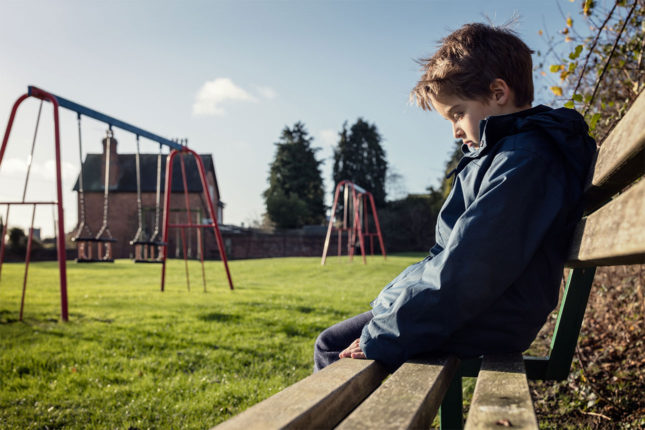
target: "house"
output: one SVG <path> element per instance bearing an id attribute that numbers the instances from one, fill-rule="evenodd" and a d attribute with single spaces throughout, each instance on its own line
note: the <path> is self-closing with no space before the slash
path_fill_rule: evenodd
<path id="1" fill-rule="evenodd" d="M 130 241 L 134 238 L 139 226 L 137 193 L 136 154 L 118 154 L 117 149 L 118 141 L 112 137 L 109 148 L 106 148 L 108 139 L 103 138 L 103 154 L 87 154 L 82 167 L 85 214 L 85 221 L 93 235 L 97 235 L 103 224 L 106 149 L 110 152 L 109 183 L 109 194 L 107 212 L 107 225 L 112 236 L 117 242 L 113 244 L 113 258 L 128 258 L 132 256 L 133 250 Z M 149 236 L 154 232 L 156 223 L 157 162 L 159 154 L 140 154 L 142 214 L 142 225 Z M 186 172 L 186 178 L 190 216 L 194 224 L 209 222 L 208 207 L 204 199 L 200 177 L 196 162 L 191 155 L 184 157 Z M 171 224 L 187 222 L 180 161 L 181 157 L 176 157 L 173 162 L 173 172 L 170 219 Z M 224 203 L 222 203 L 215 173 L 213 158 L 210 154 L 200 154 L 205 168 L 209 191 L 217 216 L 218 225 L 222 223 Z M 178 229 L 169 229 L 168 257 L 183 257 L 182 232 Z M 204 229 L 204 258 L 214 258 L 220 256 L 212 229 Z M 199 256 L 198 238 L 196 229 L 185 229 L 184 234 L 188 257 L 195 258 Z M 162 231 L 166 154 L 161 157 L 161 194 L 158 225 L 160 236 Z M 72 190 L 77 191 L 79 225 L 82 218 L 82 208 L 79 184 L 80 174 Z"/>

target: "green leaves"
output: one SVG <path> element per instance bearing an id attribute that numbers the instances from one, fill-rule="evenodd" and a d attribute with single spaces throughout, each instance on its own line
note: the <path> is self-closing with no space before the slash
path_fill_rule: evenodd
<path id="1" fill-rule="evenodd" d="M 574 50 L 574 51 L 569 54 L 569 58 L 572 60 L 573 60 L 577 59 L 580 55 L 583 49 L 583 46 L 581 45 L 577 45 Z"/>
<path id="2" fill-rule="evenodd" d="M 590 131 L 591 131 L 595 130 L 599 119 L 600 119 L 601 114 L 599 113 L 595 113 L 591 118 L 591 119 L 589 122 L 589 127 Z"/>

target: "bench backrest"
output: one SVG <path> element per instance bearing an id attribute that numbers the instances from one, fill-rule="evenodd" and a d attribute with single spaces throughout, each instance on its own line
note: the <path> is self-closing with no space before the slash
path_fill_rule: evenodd
<path id="1" fill-rule="evenodd" d="M 645 92 L 643 92 L 600 147 L 591 179 L 585 194 L 586 217 L 579 223 L 575 232 L 568 260 L 568 266 L 574 268 L 570 274 L 562 300 L 547 366 L 537 371 L 542 376 L 535 379 L 564 379 L 568 375 L 580 330 L 596 266 L 635 264 L 645 263 L 645 228 L 642 216 L 645 212 L 645 180 L 641 179 L 645 173 Z"/>

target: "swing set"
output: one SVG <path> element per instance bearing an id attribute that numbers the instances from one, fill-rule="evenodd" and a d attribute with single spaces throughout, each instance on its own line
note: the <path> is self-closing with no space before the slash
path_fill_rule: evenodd
<path id="1" fill-rule="evenodd" d="M 73 238 L 77 248 L 77 263 L 114 262 L 112 244 L 117 241 L 112 237 L 108 223 L 109 209 L 110 147 L 114 127 L 133 133 L 136 137 L 137 150 L 136 161 L 138 229 L 130 244 L 134 246 L 134 261 L 138 263 L 162 263 L 161 291 L 165 291 L 168 228 L 197 229 L 201 247 L 202 228 L 212 228 L 225 269 L 230 289 L 234 288 L 216 215 L 209 191 L 204 166 L 199 154 L 176 141 L 170 140 L 30 85 L 27 93 L 19 97 L 13 105 L 0 150 L 0 167 L 2 162 L 18 108 L 26 99 L 33 97 L 40 100 L 23 193 L 21 201 L 0 202 L 7 207 L 0 244 L 0 281 L 5 252 L 5 240 L 11 207 L 15 205 L 29 205 L 33 206 L 26 253 L 20 314 L 22 320 L 25 295 L 32 246 L 35 214 L 37 206 L 48 205 L 56 208 L 57 214 L 54 218 L 61 302 L 61 319 L 68 322 L 67 280 L 61 164 L 59 112 L 59 106 L 77 113 L 79 152 L 81 167 L 79 178 L 79 223 Z M 81 120 L 82 115 L 107 124 L 104 188 L 103 223 L 96 236 L 92 233 L 86 221 L 86 216 L 82 145 Z M 54 138 L 56 170 L 56 201 L 26 201 L 26 194 L 41 114 L 44 100 L 53 104 Z M 143 227 L 139 137 L 145 138 L 158 143 L 156 200 L 154 232 L 149 236 Z M 193 223 L 189 215 L 190 211 L 184 162 L 184 155 L 191 155 L 196 162 L 210 219 L 207 223 Z M 173 158 L 180 156 L 186 207 L 187 223 L 169 225 L 170 202 Z M 160 230 L 161 170 L 163 145 L 171 149 L 167 157 L 163 226 Z M 205 284 L 202 247 L 201 258 L 203 279 Z M 184 259 L 187 259 L 184 242 Z M 186 274 L 188 282 L 187 260 Z M 96 244 L 96 252 L 92 251 Z"/>
<path id="2" fill-rule="evenodd" d="M 365 239 L 370 238 L 370 253 L 374 256 L 374 237 L 378 237 L 381 253 L 386 259 L 386 252 L 373 196 L 370 192 L 348 180 L 343 180 L 338 183 L 336 187 L 322 256 L 321 265 L 325 264 L 332 232 L 336 229 L 338 236 L 338 257 L 342 252 L 342 239 L 344 232 L 347 237 L 347 252 L 352 262 L 357 242 L 360 248 L 363 262 L 366 265 L 365 246 Z M 343 217 L 338 228 L 334 226 L 340 191 L 343 190 Z M 367 207 L 368 200 L 371 208 L 375 231 L 370 231 Z"/>

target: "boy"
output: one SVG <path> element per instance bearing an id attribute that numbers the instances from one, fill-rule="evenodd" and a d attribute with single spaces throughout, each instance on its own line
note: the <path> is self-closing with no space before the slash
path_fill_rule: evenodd
<path id="1" fill-rule="evenodd" d="M 444 39 L 436 55 L 422 61 L 423 75 L 412 94 L 424 110 L 434 109 L 452 124 L 455 138 L 462 140 L 464 156 L 458 165 L 452 190 L 441 210 L 437 221 L 434 245 L 424 260 L 409 267 L 385 287 L 372 304 L 372 310 L 337 324 L 322 332 L 316 341 L 314 357 L 316 371 L 342 357 L 377 359 L 393 369 L 414 355 L 426 352 L 452 353 L 466 358 L 488 353 L 525 351 L 557 303 L 560 280 L 570 235 L 581 214 L 581 196 L 596 146 L 582 117 L 573 110 L 531 106 L 533 95 L 531 50 L 511 31 L 482 24 L 467 24 Z"/>

